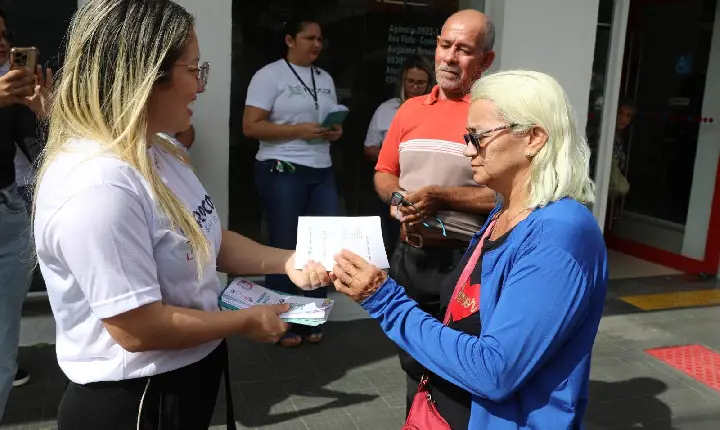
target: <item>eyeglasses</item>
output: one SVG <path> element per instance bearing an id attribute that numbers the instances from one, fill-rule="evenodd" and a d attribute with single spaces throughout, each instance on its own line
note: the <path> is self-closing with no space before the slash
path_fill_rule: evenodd
<path id="1" fill-rule="evenodd" d="M 199 92 L 204 92 L 207 86 L 209 77 L 210 67 L 209 62 L 204 62 L 203 64 L 195 68 L 195 70 L 198 74 L 198 78 Z"/>
<path id="2" fill-rule="evenodd" d="M 414 204 L 409 201 L 399 192 L 395 192 L 391 195 L 390 204 L 393 206 L 399 207 L 400 206 L 409 206 L 413 207 L 418 214 L 422 215 L 418 208 Z M 442 236 L 447 236 L 446 229 L 443 222 L 439 217 L 435 217 L 442 231 Z M 427 228 L 431 228 L 430 224 L 423 220 L 423 225 Z"/>
<path id="3" fill-rule="evenodd" d="M 494 128 L 477 133 L 470 132 L 463 136 L 466 144 L 472 144 L 478 153 L 481 148 L 482 144 L 481 140 L 488 136 L 491 133 L 519 126 L 516 122 L 511 124 L 505 125 Z"/>
<path id="4" fill-rule="evenodd" d="M 423 88 L 427 86 L 428 82 L 427 80 L 418 80 L 409 78 L 405 78 L 405 82 L 409 87 Z"/>
<path id="5" fill-rule="evenodd" d="M 198 84 L 198 92 L 200 93 L 204 92 L 207 86 L 209 75 L 210 70 L 210 66 L 209 62 L 205 62 L 199 66 L 194 65 L 180 64 L 174 65 L 177 67 L 186 67 L 193 73 L 197 74 Z"/>

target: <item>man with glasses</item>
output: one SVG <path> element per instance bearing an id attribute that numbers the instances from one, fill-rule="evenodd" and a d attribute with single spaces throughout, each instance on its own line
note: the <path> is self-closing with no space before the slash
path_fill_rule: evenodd
<path id="1" fill-rule="evenodd" d="M 464 157 L 466 126 L 469 108 L 469 92 L 472 85 L 493 62 L 494 26 L 484 14 L 475 10 L 463 10 L 449 17 L 436 41 L 435 66 L 437 84 L 427 96 L 410 99 L 400 107 L 391 124 L 381 148 L 375 175 L 376 190 L 402 224 L 401 239 L 392 256 L 390 274 L 424 310 L 442 320 L 440 298 L 443 279 L 454 271 L 461 259 L 472 235 L 480 229 L 485 218 L 495 205 L 494 192 L 474 184 L 468 159 Z M 412 357 L 400 350 L 401 365 L 408 376 L 407 408 L 412 404 L 423 369 Z"/>
<path id="2" fill-rule="evenodd" d="M 0 9 L 0 421 L 11 388 L 28 382 L 30 376 L 16 365 L 22 308 L 30 283 L 32 257 L 30 247 L 29 225 L 25 202 L 18 191 L 15 176 L 15 155 L 18 146 L 25 148 L 24 138 L 29 135 L 26 125 L 27 116 L 43 117 L 47 94 L 47 87 L 43 79 L 26 70 L 10 70 L 10 58 L 12 43 L 12 34 L 8 29 L 6 15 Z M 49 86 L 52 79 L 48 76 Z"/>

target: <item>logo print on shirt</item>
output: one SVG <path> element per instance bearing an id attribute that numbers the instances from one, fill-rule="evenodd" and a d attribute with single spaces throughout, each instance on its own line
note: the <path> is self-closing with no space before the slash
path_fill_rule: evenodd
<path id="1" fill-rule="evenodd" d="M 197 207 L 197 209 L 193 211 L 193 215 L 195 219 L 202 228 L 205 229 L 205 224 L 209 216 L 215 212 L 215 207 L 209 195 L 205 195 L 204 199 L 201 202 Z"/>
<path id="2" fill-rule="evenodd" d="M 155 166 L 159 172 L 161 170 L 159 160 L 157 154 L 153 154 L 154 162 Z"/>
<path id="3" fill-rule="evenodd" d="M 287 84 L 288 92 L 288 97 L 291 98 L 297 96 L 307 97 L 309 91 L 301 85 L 293 85 Z M 319 94 L 327 96 L 332 96 L 332 90 L 328 88 L 316 88 L 316 94 Z"/>
<path id="4" fill-rule="evenodd" d="M 186 257 L 187 261 L 191 261 L 195 259 L 194 258 L 191 253 L 186 253 Z M 189 240 L 185 242 L 188 246 L 190 245 L 190 241 Z"/>

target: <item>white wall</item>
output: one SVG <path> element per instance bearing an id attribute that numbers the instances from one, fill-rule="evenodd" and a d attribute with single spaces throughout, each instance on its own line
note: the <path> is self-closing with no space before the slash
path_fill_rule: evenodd
<path id="1" fill-rule="evenodd" d="M 710 53 L 701 116 L 714 118 L 714 123 L 701 123 L 699 130 L 693 180 L 691 188 L 688 212 L 682 249 L 682 254 L 695 259 L 704 260 L 707 237 L 711 212 L 711 208 L 720 151 L 720 9 L 717 7 Z"/>
<path id="2" fill-rule="evenodd" d="M 222 224 L 226 227 L 228 222 L 229 176 L 229 129 L 231 73 L 232 11 L 231 0 L 175 0 L 196 17 L 196 28 L 201 50 L 201 61 L 207 61 L 211 64 L 207 91 L 199 96 L 193 107 L 194 115 L 192 120 L 196 130 L 196 140 L 191 153 L 197 173 L 216 205 Z"/>
<path id="3" fill-rule="evenodd" d="M 497 30 L 496 49 L 498 57 L 491 70 L 526 69 L 544 72 L 556 78 L 567 93 L 578 118 L 578 127 L 584 131 L 586 121 L 597 24 L 598 0 L 485 0 L 485 13 L 492 18 Z"/>

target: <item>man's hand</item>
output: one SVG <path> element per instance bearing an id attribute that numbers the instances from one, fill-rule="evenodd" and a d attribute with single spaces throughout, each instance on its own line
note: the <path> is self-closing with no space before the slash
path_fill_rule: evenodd
<path id="1" fill-rule="evenodd" d="M 44 118 L 48 114 L 49 102 L 49 95 L 53 86 L 53 74 L 51 69 L 46 69 L 46 73 L 44 74 L 41 66 L 38 65 L 36 69 L 36 79 L 37 77 L 32 95 L 19 101 L 29 107 L 36 115 L 40 119 Z"/>
<path id="2" fill-rule="evenodd" d="M 403 222 L 411 226 L 420 223 L 424 219 L 428 217 L 435 216 L 438 210 L 442 209 L 444 202 L 442 198 L 442 187 L 436 186 L 426 186 L 410 193 L 405 196 L 406 200 L 414 204 L 414 206 L 401 206 L 400 210 L 403 215 Z"/>
<path id="3" fill-rule="evenodd" d="M 34 95 L 35 78 L 31 73 L 24 69 L 12 70 L 0 78 L 0 107 L 3 107 L 22 102 L 26 99 Z"/>

